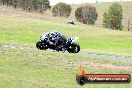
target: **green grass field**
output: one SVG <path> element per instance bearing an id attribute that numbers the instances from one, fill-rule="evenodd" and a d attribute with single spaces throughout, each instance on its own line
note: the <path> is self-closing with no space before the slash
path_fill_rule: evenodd
<path id="1" fill-rule="evenodd" d="M 49 52 L 37 50 L 31 50 L 25 49 L 27 50 L 19 49 L 13 49 L 0 47 L 0 87 L 3 88 L 82 88 L 76 82 L 75 78 L 77 73 L 77 69 L 79 64 L 83 64 L 83 66 L 86 69 L 87 73 L 94 74 L 99 74 L 97 73 L 106 74 L 110 73 L 121 74 L 132 74 L 131 69 L 132 71 L 132 68 L 129 66 L 125 65 L 121 66 L 112 64 L 108 62 L 106 63 L 102 61 L 98 61 L 91 58 L 78 56 L 73 54 Z M 105 86 L 105 88 L 116 88 L 117 86 L 120 88 L 131 88 L 132 86 L 132 84 L 86 84 L 88 85 L 84 85 L 83 88 L 101 88 Z"/>
<path id="2" fill-rule="evenodd" d="M 102 73 L 102 74 L 109 73 L 120 73 L 118 74 L 124 73 L 131 74 L 132 66 L 130 62 L 130 64 L 118 61 L 110 60 L 112 61 L 101 59 L 99 59 L 87 57 L 82 57 L 77 55 L 71 54 L 56 53 L 54 52 L 52 53 L 44 51 L 35 50 L 27 50 L 13 49 L 0 47 L 0 86 L 3 88 L 27 88 L 31 87 L 38 88 L 79 88 L 80 86 L 76 83 L 75 78 L 77 71 L 78 66 L 81 64 L 86 68 L 88 74 L 89 73 L 95 73 L 93 74 Z M 50 31 L 56 29 L 61 32 L 68 36 L 79 36 L 80 38 L 81 39 L 77 42 L 80 44 L 82 52 L 83 51 L 98 53 L 103 52 L 105 55 L 105 53 L 109 54 L 111 52 L 117 55 L 130 56 L 131 58 L 132 52 L 131 46 L 132 41 L 132 37 L 131 32 L 121 31 L 112 31 L 108 29 L 101 28 L 88 26 L 74 26 L 70 25 L 51 22 L 40 20 L 35 19 L 11 18 L 5 17 L 1 17 L 0 20 L 0 43 L 3 44 L 9 44 L 35 47 L 35 43 L 39 40 L 40 35 L 45 31 Z M 101 85 L 95 84 L 93 85 L 91 84 L 87 85 L 83 87 L 85 88 L 89 87 L 92 88 L 96 87 L 101 88 L 104 86 L 106 86 L 106 88 L 111 88 L 109 87 L 116 88 L 117 86 L 120 88 L 127 88 L 125 87 L 131 88 L 132 84 L 115 84 L 117 85 L 111 84 L 107 85 L 108 84 L 99 84 Z"/>
<path id="3" fill-rule="evenodd" d="M 77 72 L 78 66 L 81 65 L 86 69 L 87 73 L 91 73 L 96 74 L 100 73 L 105 74 L 109 73 L 122 74 L 132 74 L 132 62 L 123 62 L 119 61 L 96 58 L 87 57 L 74 54 L 64 53 L 50 52 L 37 50 L 27 49 L 17 49 L 7 48 L 0 46 L 0 88 L 82 88 L 76 83 L 75 79 Z M 0 45 L 9 44 L 14 45 L 18 45 L 35 47 L 36 42 L 38 41 L 42 33 L 48 31 L 56 30 L 61 32 L 67 36 L 77 36 L 81 38 L 77 41 L 81 47 L 81 52 L 95 53 L 99 54 L 114 55 L 126 57 L 132 57 L 132 32 L 111 30 L 110 29 L 106 29 L 99 25 L 91 26 L 80 24 L 78 22 L 76 26 L 65 24 L 67 18 L 56 18 L 39 15 L 44 19 L 39 18 L 33 13 L 27 13 L 10 9 L 10 10 L 5 9 L 8 7 L 0 7 Z M 83 88 L 103 88 L 105 85 L 105 88 L 117 88 L 117 86 L 120 88 L 132 88 L 132 83 L 129 84 L 88 84 L 83 86 Z M 16 11 L 16 14 L 12 13 Z"/>
<path id="4" fill-rule="evenodd" d="M 31 46 L 35 47 L 35 44 L 39 39 L 43 32 L 47 31 L 58 30 L 56 31 L 61 31 L 64 35 L 69 36 L 77 36 L 81 38 L 78 41 L 79 45 L 80 44 L 82 51 L 92 52 L 99 53 L 109 53 L 107 54 L 113 53 L 124 56 L 128 57 L 132 57 L 132 32 L 122 31 L 116 31 L 108 29 L 105 29 L 101 27 L 92 26 L 76 25 L 76 26 L 64 24 L 56 23 L 49 21 L 50 22 L 36 19 L 26 18 L 25 19 L 21 18 L 17 18 L 1 17 L 0 20 L 0 39 L 1 37 L 0 43 L 8 44 L 23 45 Z"/>

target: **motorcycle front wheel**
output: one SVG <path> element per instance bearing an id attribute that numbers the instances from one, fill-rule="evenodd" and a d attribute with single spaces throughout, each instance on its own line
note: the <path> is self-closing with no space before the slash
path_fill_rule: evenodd
<path id="1" fill-rule="evenodd" d="M 68 47 L 67 51 L 70 53 L 78 53 L 80 50 L 80 45 L 77 44 L 77 43 L 73 43 Z"/>
<path id="2" fill-rule="evenodd" d="M 46 45 L 43 43 L 39 41 L 36 43 L 36 47 L 41 50 L 46 50 L 47 49 L 47 45 Z"/>

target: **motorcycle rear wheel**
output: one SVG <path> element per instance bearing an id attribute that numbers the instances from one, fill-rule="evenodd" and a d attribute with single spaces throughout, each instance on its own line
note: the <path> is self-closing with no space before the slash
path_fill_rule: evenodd
<path id="1" fill-rule="evenodd" d="M 67 51 L 70 53 L 78 53 L 80 50 L 80 45 L 76 44 L 78 43 L 74 43 L 69 46 Z"/>

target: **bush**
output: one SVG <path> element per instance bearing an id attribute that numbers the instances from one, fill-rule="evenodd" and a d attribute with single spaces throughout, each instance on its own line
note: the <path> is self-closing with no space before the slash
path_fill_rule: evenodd
<path id="1" fill-rule="evenodd" d="M 59 2 L 61 3 L 58 3 L 54 6 L 52 10 L 53 16 L 59 16 L 66 17 L 70 16 L 72 8 L 71 10 L 71 6 L 65 3 Z"/>
<path id="2" fill-rule="evenodd" d="M 103 25 L 107 28 L 112 28 L 113 30 L 117 29 L 116 30 L 120 29 L 118 30 L 122 30 L 122 21 L 123 17 L 122 12 L 123 14 L 122 6 L 121 5 L 117 3 L 113 3 L 110 7 L 107 13 L 106 11 L 103 15 Z"/>
<path id="3" fill-rule="evenodd" d="M 76 19 L 80 22 L 85 24 L 94 25 L 96 20 L 97 20 L 98 14 L 95 7 L 94 6 L 86 5 L 87 6 L 83 6 L 76 9 L 75 14 Z"/>

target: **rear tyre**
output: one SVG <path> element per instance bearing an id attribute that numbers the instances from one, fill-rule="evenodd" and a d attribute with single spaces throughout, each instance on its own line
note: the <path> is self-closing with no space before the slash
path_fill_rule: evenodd
<path id="1" fill-rule="evenodd" d="M 47 49 L 47 45 L 46 45 L 43 43 L 39 41 L 36 43 L 36 47 L 41 50 L 46 50 Z"/>
<path id="2" fill-rule="evenodd" d="M 80 45 L 76 44 L 78 43 L 74 43 L 69 46 L 67 51 L 70 53 L 78 53 L 80 50 Z"/>

